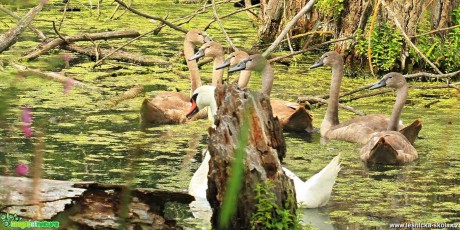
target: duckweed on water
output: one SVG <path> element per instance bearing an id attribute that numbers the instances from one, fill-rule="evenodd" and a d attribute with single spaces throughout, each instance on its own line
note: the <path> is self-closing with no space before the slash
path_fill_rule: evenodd
<path id="1" fill-rule="evenodd" d="M 124 183 L 127 172 L 132 168 L 137 187 L 165 189 L 175 191 L 185 191 L 192 174 L 198 167 L 201 161 L 201 151 L 206 148 L 206 135 L 209 121 L 201 120 L 179 125 L 166 125 L 154 127 L 140 127 L 138 114 L 144 96 L 148 98 L 161 90 L 189 92 L 190 82 L 176 75 L 164 67 L 146 67 L 109 61 L 97 69 L 91 69 L 94 62 L 83 56 L 75 55 L 69 68 L 62 70 L 66 75 L 102 89 L 102 93 L 73 87 L 68 95 L 64 93 L 62 84 L 34 76 L 19 77 L 12 67 L 6 65 L 0 81 L 0 98 L 13 95 L 8 111 L 0 107 L 0 113 L 8 125 L 12 125 L 12 130 L 0 133 L 0 139 L 9 138 L 9 143 L 0 143 L 0 168 L 11 172 L 19 160 L 32 161 L 34 139 L 28 140 L 21 134 L 19 118 L 22 106 L 27 105 L 31 107 L 34 118 L 33 128 L 44 131 L 45 150 L 44 159 L 44 177 L 52 179 L 94 181 L 105 183 Z M 420 156 L 417 161 L 404 166 L 367 167 L 359 160 L 358 153 L 361 147 L 357 144 L 334 141 L 322 146 L 318 132 L 309 137 L 304 134 L 285 133 L 288 151 L 284 164 L 304 180 L 320 170 L 337 154 L 342 155 L 342 166 L 330 202 L 321 212 L 327 213 L 333 226 L 339 229 L 388 228 L 388 223 L 417 222 L 436 222 L 449 223 L 460 222 L 460 144 L 459 92 L 447 90 L 411 90 L 402 117 L 406 124 L 420 117 L 424 126 L 415 144 Z M 300 58 L 294 67 L 275 65 L 275 80 L 272 94 L 273 98 L 295 101 L 300 95 L 320 95 L 329 93 L 330 69 L 307 70 L 320 54 L 308 54 Z M 82 12 L 69 12 L 61 30 L 62 34 L 69 35 L 130 28 L 143 33 L 155 27 L 156 23 L 128 13 L 119 20 L 107 20 L 114 7 L 103 1 L 100 19 L 86 7 L 87 1 L 77 0 L 71 3 L 82 8 Z M 150 35 L 125 48 L 129 51 L 167 60 L 181 52 L 183 34 L 164 27 L 159 35 Z M 244 13 L 235 15 L 224 21 L 227 31 L 239 47 L 250 48 L 254 42 L 256 30 L 250 23 L 240 26 L 247 21 Z M 159 15 L 168 12 L 170 19 L 192 13 L 200 5 L 172 5 L 169 1 L 136 1 L 134 6 L 144 12 Z M 346 104 L 369 113 L 390 113 L 394 100 L 394 92 L 383 95 L 353 101 Z M 65 52 L 54 50 L 24 65 L 49 71 L 60 71 L 63 65 L 58 58 Z M 19 58 L 22 53 L 37 46 L 35 35 L 27 30 L 17 44 L 1 55 L 4 60 Z M 145 90 L 143 95 L 120 103 L 112 108 L 105 107 L 107 101 L 138 84 L 143 85 Z M 346 77 L 343 81 L 342 92 L 376 81 L 375 79 L 351 78 Z M 210 11 L 185 24 L 186 28 L 203 28 L 212 17 Z M 60 5 L 47 5 L 38 19 L 59 19 L 61 14 L 56 11 Z M 314 118 L 314 127 L 319 127 L 326 107 L 315 105 L 312 111 Z M 183 220 L 190 217 L 179 204 L 170 209 L 171 215 Z M 49 35 L 55 34 L 47 21 L 34 21 L 35 25 Z M 218 26 L 212 26 L 208 31 L 216 41 L 225 42 Z M 212 70 L 211 64 L 201 68 L 203 83 L 209 83 Z M 127 40 L 96 41 L 103 47 L 118 47 Z M 254 74 L 249 86 L 254 90 L 261 89 L 260 75 Z M 186 76 L 186 67 L 180 57 L 174 66 Z M 340 109 L 340 117 L 342 122 L 356 115 Z M 229 5 L 219 8 L 219 14 L 230 13 L 234 9 Z M 13 23 L 4 15 L 0 15 L 0 19 L 11 27 Z M 435 99 L 441 100 L 429 108 L 423 106 Z M 25 13 L 28 8 L 21 8 L 21 14 Z M 11 86 L 17 87 L 17 91 L 13 93 Z M 418 81 L 409 85 L 420 85 Z"/>

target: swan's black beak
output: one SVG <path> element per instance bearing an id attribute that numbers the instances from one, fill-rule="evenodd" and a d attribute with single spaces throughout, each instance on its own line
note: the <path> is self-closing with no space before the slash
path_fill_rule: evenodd
<path id="1" fill-rule="evenodd" d="M 246 69 L 246 66 L 247 60 L 244 60 L 242 61 L 235 66 L 229 69 L 228 72 L 228 73 L 232 73 L 238 71 Z"/>
<path id="2" fill-rule="evenodd" d="M 190 61 L 192 61 L 204 56 L 205 56 L 205 54 L 204 49 L 199 49 L 193 56 L 188 59 Z"/>
<path id="3" fill-rule="evenodd" d="M 317 68 L 323 66 L 324 65 L 323 60 L 324 59 L 320 59 L 320 60 L 313 64 L 310 68 L 311 69 Z"/>
<path id="4" fill-rule="evenodd" d="M 381 80 L 373 85 L 369 88 L 371 90 L 379 88 L 384 87 L 386 86 L 386 82 L 387 78 L 382 78 Z"/>
<path id="5" fill-rule="evenodd" d="M 204 43 L 211 41 L 213 41 L 211 37 L 209 35 L 205 35 L 204 38 Z"/>
<path id="6" fill-rule="evenodd" d="M 229 66 L 230 66 L 230 59 L 232 58 L 229 58 L 227 59 L 220 65 L 215 68 L 215 70 L 217 70 L 225 68 Z"/>
<path id="7" fill-rule="evenodd" d="M 189 112 L 186 114 L 186 118 L 189 119 L 191 119 L 195 114 L 199 112 L 199 109 L 196 103 L 195 97 L 192 96 L 192 99 L 190 100 L 192 104 L 192 105 Z"/>

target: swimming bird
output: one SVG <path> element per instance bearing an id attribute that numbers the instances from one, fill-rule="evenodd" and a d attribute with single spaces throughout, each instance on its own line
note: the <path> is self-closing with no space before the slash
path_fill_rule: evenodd
<path id="1" fill-rule="evenodd" d="M 299 207 L 310 208 L 315 208 L 323 206 L 327 203 L 332 192 L 332 188 L 334 184 L 339 171 L 340 171 L 340 156 L 336 156 L 329 164 L 318 173 L 313 176 L 308 180 L 304 182 L 293 173 L 286 168 L 282 167 L 287 176 L 293 180 L 295 188 L 297 200 Z M 217 104 L 214 95 L 215 87 L 211 86 L 200 86 L 194 93 L 192 97 L 192 106 L 187 116 L 189 119 L 201 109 L 210 106 L 213 116 L 214 117 L 217 113 Z M 189 193 L 197 198 L 206 198 L 207 180 L 207 176 L 209 169 L 209 162 L 211 158 L 207 152 L 198 170 L 194 173 L 189 186 Z M 210 121 L 214 124 L 214 118 Z"/>
<path id="2" fill-rule="evenodd" d="M 187 120 L 184 115 L 190 106 L 190 98 L 189 94 L 177 92 L 161 92 L 151 99 L 144 99 L 140 110 L 141 121 L 148 123 L 159 124 L 176 124 L 185 122 Z M 201 85 L 201 81 L 196 60 L 190 60 L 188 59 L 194 55 L 194 48 L 198 45 L 203 44 L 212 40 L 206 32 L 195 29 L 191 29 L 186 35 L 184 41 L 184 53 L 189 70 L 192 92 Z M 202 113 L 198 118 L 202 118 L 206 117 L 206 113 Z"/>
<path id="3" fill-rule="evenodd" d="M 404 77 L 399 73 L 391 72 L 393 73 L 386 74 L 380 81 L 373 85 L 370 89 L 376 89 L 382 87 L 387 87 L 396 89 L 397 95 L 393 110 L 388 123 L 387 130 L 373 134 L 373 135 L 360 151 L 360 158 L 364 161 L 369 163 L 392 164 L 401 164 L 410 162 L 418 158 L 418 153 L 409 140 L 400 132 L 398 132 L 399 120 L 408 95 L 408 85 Z"/>
<path id="4" fill-rule="evenodd" d="M 321 136 L 330 139 L 337 139 L 365 144 L 374 133 L 386 130 L 390 121 L 388 116 L 381 114 L 375 114 L 357 117 L 342 123 L 339 122 L 338 113 L 338 108 L 340 88 L 343 75 L 343 59 L 341 55 L 334 51 L 330 51 L 322 55 L 319 61 L 318 61 L 309 68 L 312 69 L 322 66 L 332 66 L 332 76 L 330 90 L 330 94 L 326 113 L 320 128 Z M 409 133 L 416 136 L 418 133 L 418 127 L 416 123 L 420 121 L 416 121 L 407 127 L 404 132 Z M 398 130 L 405 128 L 403 127 L 402 122 L 398 124 Z"/>
<path id="5" fill-rule="evenodd" d="M 312 131 L 312 120 L 313 118 L 304 107 L 296 103 L 279 100 L 270 100 L 270 102 L 274 116 L 278 118 L 283 129 L 287 131 Z M 250 62 L 246 62 L 246 65 L 240 69 L 235 70 L 236 66 L 232 69 L 235 71 L 241 71 L 238 82 L 238 86 L 241 88 L 246 88 L 251 75 L 251 71 L 258 71 L 262 73 L 263 88 L 262 92 L 269 96 L 271 92 L 273 82 L 274 74 L 270 64 L 260 55 L 253 55 Z M 244 51 L 237 51 L 231 54 L 230 54 L 226 61 L 217 68 L 223 68 L 234 65 L 233 63 L 239 63 L 249 57 Z"/>

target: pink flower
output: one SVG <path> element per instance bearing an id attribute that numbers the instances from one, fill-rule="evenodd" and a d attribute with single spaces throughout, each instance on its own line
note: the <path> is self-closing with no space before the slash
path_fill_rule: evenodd
<path id="1" fill-rule="evenodd" d="M 28 138 L 32 136 L 33 134 L 33 130 L 31 125 L 32 123 L 32 116 L 30 108 L 24 107 L 22 111 L 22 115 L 21 119 L 23 123 L 22 130 L 24 134 L 24 136 Z"/>
<path id="2" fill-rule="evenodd" d="M 29 171 L 28 165 L 23 163 L 19 163 L 21 164 L 17 165 L 15 171 L 18 176 L 26 176 L 28 173 L 28 169 Z"/>
<path id="3" fill-rule="evenodd" d="M 28 138 L 32 137 L 33 133 L 33 130 L 31 126 L 29 125 L 24 125 L 22 128 L 22 130 L 24 134 L 24 136 Z"/>
<path id="4" fill-rule="evenodd" d="M 75 81 L 73 78 L 70 78 L 65 82 L 64 87 L 64 94 L 68 94 L 73 85 Z"/>
<path id="5" fill-rule="evenodd" d="M 22 114 L 22 122 L 27 123 L 32 123 L 32 120 L 31 109 L 26 107 L 23 107 Z"/>

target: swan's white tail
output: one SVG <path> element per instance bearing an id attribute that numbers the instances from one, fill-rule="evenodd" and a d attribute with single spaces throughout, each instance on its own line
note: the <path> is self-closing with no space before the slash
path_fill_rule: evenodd
<path id="1" fill-rule="evenodd" d="M 340 163 L 340 154 L 331 160 L 331 162 L 318 173 L 313 176 L 305 182 L 302 186 L 296 187 L 296 194 L 298 203 L 300 203 L 301 207 L 308 208 L 315 208 L 320 207 L 326 205 L 331 195 L 333 186 L 335 183 L 336 178 L 341 168 Z"/>

